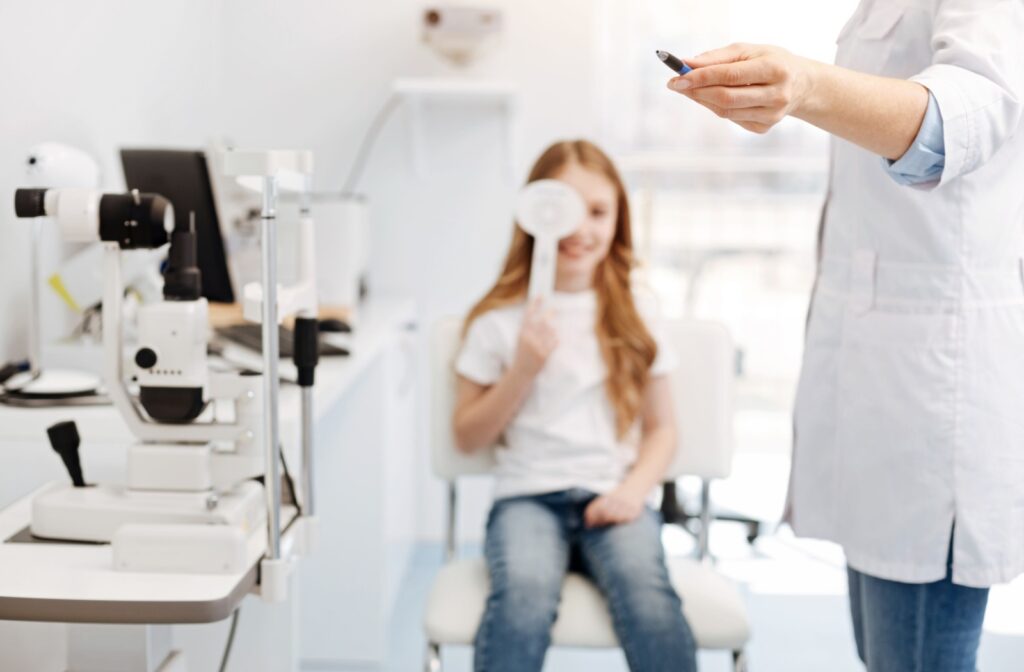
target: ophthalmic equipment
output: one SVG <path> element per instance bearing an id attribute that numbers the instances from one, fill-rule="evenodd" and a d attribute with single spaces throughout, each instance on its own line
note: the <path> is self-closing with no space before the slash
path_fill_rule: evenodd
<path id="1" fill-rule="evenodd" d="M 103 339 L 105 382 L 111 399 L 137 441 L 128 449 L 126 486 L 86 485 L 77 456 L 78 437 L 73 424 L 51 427 L 50 441 L 68 466 L 74 483 L 49 489 L 32 500 L 31 534 L 46 539 L 112 543 L 115 568 L 119 570 L 211 573 L 241 571 L 252 558 L 252 548 L 265 549 L 272 566 L 264 567 L 264 585 L 281 597 L 289 567 L 280 560 L 280 490 L 277 412 L 276 344 L 265 337 L 264 360 L 273 362 L 261 373 L 211 371 L 207 360 L 208 315 L 196 261 L 195 231 L 175 218 L 170 202 L 157 194 L 106 194 L 90 189 L 19 189 L 15 199 L 17 217 L 28 218 L 46 216 L 56 221 L 65 240 L 79 242 L 101 241 L 104 251 Z M 123 341 L 121 251 L 158 248 L 171 242 L 164 278 L 163 300 L 142 306 L 138 314 L 138 344 L 126 358 Z M 315 319 L 311 339 L 302 333 L 310 324 L 296 327 L 296 358 L 302 377 L 311 389 L 316 358 Z M 303 494 L 308 501 L 312 478 L 304 454 Z M 303 424 L 304 453 L 311 450 L 310 428 Z M 266 303 L 275 308 L 274 283 L 271 278 Z M 272 334 L 276 336 L 276 317 L 271 315 Z"/>

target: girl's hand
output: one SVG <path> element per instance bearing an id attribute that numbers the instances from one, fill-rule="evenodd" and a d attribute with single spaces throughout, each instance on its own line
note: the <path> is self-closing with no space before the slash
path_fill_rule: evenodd
<path id="1" fill-rule="evenodd" d="M 515 356 L 511 368 L 519 374 L 531 380 L 540 372 L 548 358 L 558 345 L 557 334 L 552 323 L 552 317 L 549 310 L 544 309 L 541 299 L 538 297 L 531 302 L 527 308 L 520 331 Z"/>
<path id="2" fill-rule="evenodd" d="M 604 495 L 600 496 L 590 502 L 584 513 L 584 523 L 587 528 L 591 528 L 628 523 L 637 519 L 644 510 L 645 501 L 644 497 L 620 487 Z"/>
<path id="3" fill-rule="evenodd" d="M 764 133 L 788 115 L 797 113 L 808 100 L 813 90 L 815 63 L 774 46 L 735 44 L 727 47 L 710 51 L 685 61 L 694 69 L 689 73 L 669 80 L 668 88 L 696 101 L 719 116 L 730 120 L 753 133 Z"/>

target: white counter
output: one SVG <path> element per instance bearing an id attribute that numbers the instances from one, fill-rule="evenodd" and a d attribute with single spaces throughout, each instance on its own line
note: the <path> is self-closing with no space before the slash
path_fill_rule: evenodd
<path id="1" fill-rule="evenodd" d="M 297 572 L 298 601 L 295 610 L 296 660 L 313 666 L 374 665 L 385 660 L 387 627 L 399 586 L 406 569 L 415 535 L 417 406 L 415 378 L 415 305 L 409 300 L 381 300 L 362 308 L 348 357 L 321 357 L 315 385 L 315 487 L 320 534 L 319 545 L 311 557 L 304 558 Z M 47 482 L 67 479 L 66 470 L 47 442 L 45 428 L 59 421 L 75 419 L 82 439 L 81 456 L 87 481 L 123 484 L 126 445 L 134 439 L 112 407 L 72 407 L 49 409 L 22 409 L 0 405 L 0 508 L 23 498 Z M 243 670 L 289 669 L 265 638 L 270 627 L 285 627 L 291 617 L 287 609 L 264 617 L 263 606 L 249 597 L 242 609 L 236 653 L 247 661 Z M 281 385 L 281 436 L 290 470 L 299 472 L 299 389 L 293 385 Z M 174 627 L 175 635 L 191 658 L 212 659 L 223 645 L 223 624 Z M 19 559 L 7 562 L 0 556 L 0 574 L 32 560 L 32 550 L 18 549 Z M 83 549 L 82 563 L 101 562 L 109 547 Z M 36 649 L 41 652 L 65 635 L 46 629 Z M 0 642 L 5 640 L 4 628 L 17 633 L 28 631 L 14 623 L 0 621 Z M 12 669 L 0 649 L 0 669 Z"/>

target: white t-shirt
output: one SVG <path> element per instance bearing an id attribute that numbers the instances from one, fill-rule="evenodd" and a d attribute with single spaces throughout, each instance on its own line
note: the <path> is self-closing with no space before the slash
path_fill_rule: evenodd
<path id="1" fill-rule="evenodd" d="M 602 495 L 619 485 L 636 458 L 638 433 L 631 430 L 623 441 L 617 438 L 615 414 L 605 386 L 607 371 L 595 333 L 597 298 L 594 290 L 574 293 L 556 292 L 549 301 L 559 345 L 545 363 L 523 405 L 504 430 L 502 446 L 497 449 L 496 498 L 546 493 L 581 487 Z M 526 303 L 489 311 L 472 322 L 456 362 L 457 373 L 482 386 L 495 384 L 513 361 Z M 676 358 L 665 337 L 653 296 L 634 292 L 634 302 L 659 348 L 650 376 L 664 375 L 676 367 Z"/>

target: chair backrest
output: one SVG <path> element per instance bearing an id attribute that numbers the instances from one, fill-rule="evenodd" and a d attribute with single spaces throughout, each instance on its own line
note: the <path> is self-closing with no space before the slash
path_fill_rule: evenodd
<path id="1" fill-rule="evenodd" d="M 431 458 L 433 471 L 439 477 L 447 481 L 453 481 L 459 476 L 490 473 L 494 465 L 494 449 L 480 450 L 471 455 L 464 454 L 456 448 L 453 433 L 453 415 L 455 406 L 456 376 L 454 365 L 461 343 L 462 319 L 451 317 L 445 317 L 436 322 L 432 330 L 430 348 L 431 360 Z"/>
<path id="2" fill-rule="evenodd" d="M 668 336 L 678 356 L 678 366 L 671 375 L 672 391 L 679 441 L 675 459 L 667 475 L 670 480 L 687 474 L 709 479 L 724 478 L 730 475 L 734 445 L 733 427 L 734 415 L 735 348 L 727 328 L 719 323 L 695 320 L 675 320 L 666 322 Z"/>
<path id="3" fill-rule="evenodd" d="M 675 460 L 668 473 L 670 479 L 685 475 L 694 475 L 706 478 L 724 478 L 730 474 L 733 449 L 733 389 L 735 360 L 734 347 L 728 330 L 720 324 L 695 320 L 669 321 L 666 326 L 680 363 L 672 375 L 672 389 L 680 440 Z M 490 473 L 494 465 L 493 448 L 478 451 L 469 456 L 456 450 L 452 432 L 452 418 L 454 410 L 456 382 L 454 363 L 461 341 L 462 320 L 455 318 L 443 318 L 434 325 L 431 335 L 432 417 L 432 468 L 437 476 L 450 482 L 461 476 Z"/>

